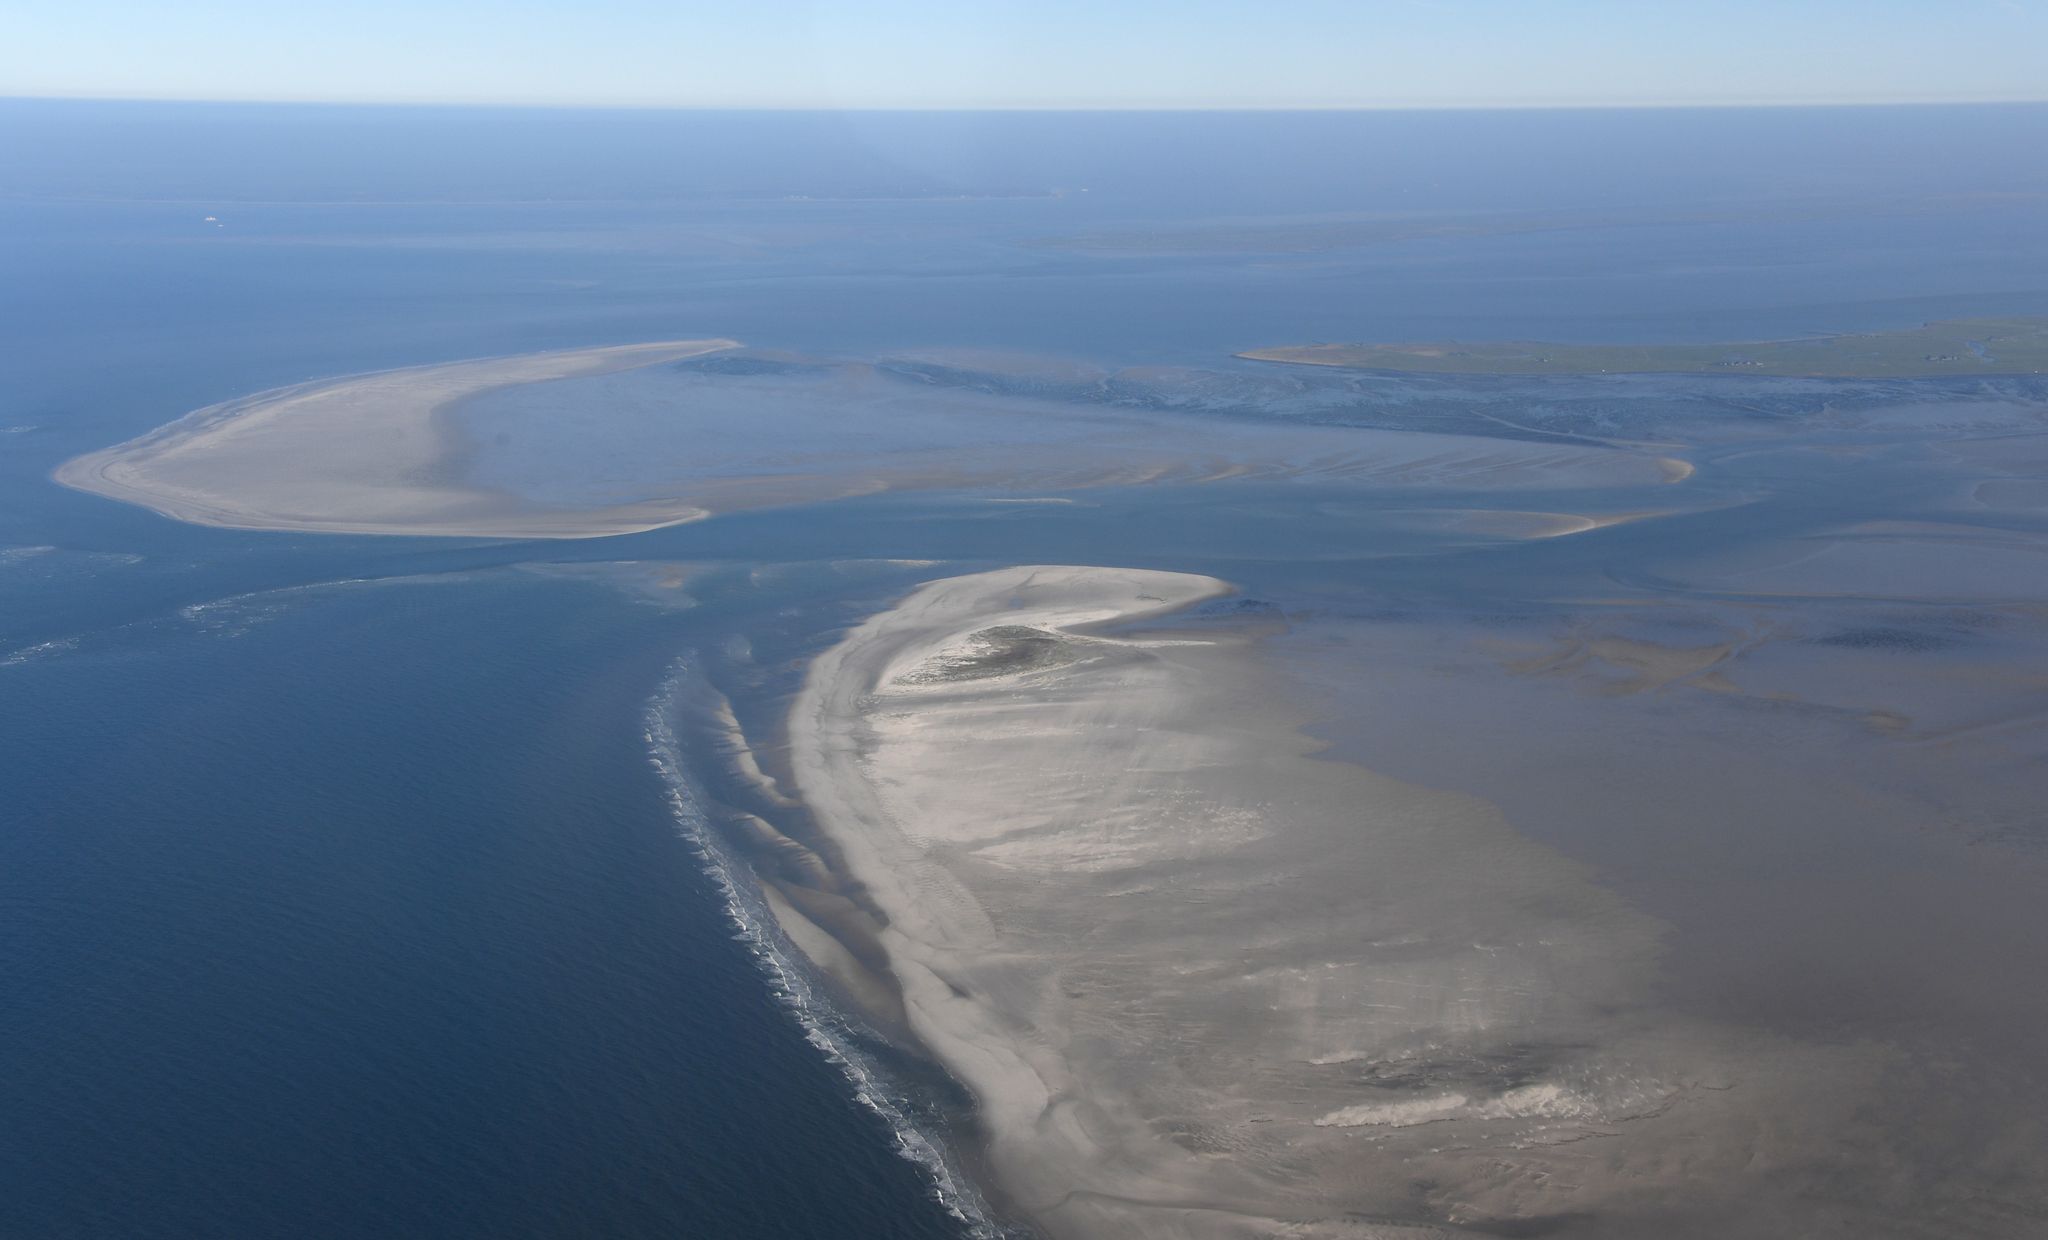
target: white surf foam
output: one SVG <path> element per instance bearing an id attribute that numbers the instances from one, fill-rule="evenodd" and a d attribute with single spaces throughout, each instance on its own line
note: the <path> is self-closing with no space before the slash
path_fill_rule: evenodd
<path id="1" fill-rule="evenodd" d="M 806 1037 L 846 1078 L 856 1101 L 883 1119 L 894 1135 L 894 1150 L 926 1175 L 933 1198 L 977 1240 L 1000 1240 L 1008 1233 L 993 1221 L 984 1201 L 954 1165 L 936 1138 L 922 1128 L 876 1063 L 857 1044 L 854 1022 L 819 991 L 801 955 L 778 926 L 748 868 L 710 824 L 686 767 L 671 715 L 693 673 L 688 657 L 674 661 L 646 711 L 643 735 L 649 747 L 650 762 L 661 778 L 676 825 L 720 891 L 737 940 L 747 945 L 769 982 L 774 997 L 796 1018 Z"/>
<path id="2" fill-rule="evenodd" d="M 21 647 L 0 655 L 0 667 L 10 667 L 71 652 L 78 647 L 77 637 L 63 637 Z"/>

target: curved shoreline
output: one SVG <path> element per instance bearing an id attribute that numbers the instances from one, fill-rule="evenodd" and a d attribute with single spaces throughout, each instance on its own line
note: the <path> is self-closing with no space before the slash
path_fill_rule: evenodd
<path id="1" fill-rule="evenodd" d="M 461 440 L 446 415 L 456 403 L 505 387 L 635 368 L 737 347 L 735 340 L 707 339 L 592 348 L 408 367 L 288 386 L 202 408 L 137 438 L 63 462 L 50 477 L 64 486 L 143 507 L 187 523 L 229 528 L 304 532 L 533 538 L 583 538 L 642 531 L 704 518 L 708 510 L 682 501 L 648 501 L 591 510 L 546 509 L 448 477 L 451 439 Z"/>
<path id="2" fill-rule="evenodd" d="M 856 1102 L 878 1116 L 894 1134 L 896 1153 L 920 1169 L 929 1182 L 934 1201 L 967 1229 L 968 1240 L 1003 1240 L 987 1204 L 938 1134 L 932 1132 L 891 1092 L 885 1072 L 863 1054 L 852 1009 L 817 986 L 821 976 L 829 989 L 835 979 L 790 932 L 787 905 L 747 858 L 737 855 L 706 810 L 705 797 L 686 770 L 683 744 L 670 718 L 692 669 L 687 656 L 672 663 L 660 687 L 647 703 L 642 735 L 677 829 L 718 892 L 737 938 L 746 944 L 767 981 L 773 997 L 787 1009 L 815 1048 L 844 1076 Z"/>
<path id="3" fill-rule="evenodd" d="M 960 642 L 970 629 L 991 618 L 988 595 L 1026 584 L 1039 573 L 1058 574 L 1076 597 L 1049 600 L 1001 617 L 1014 624 L 1065 631 L 1166 613 L 1231 592 L 1223 581 L 1184 574 L 1130 570 L 1052 568 L 1008 570 L 929 583 L 890 610 L 873 617 L 814 661 L 790 715 L 791 764 L 802 796 L 840 855 L 843 868 L 888 918 L 880 934 L 911 1034 L 975 1098 L 978 1121 L 991 1146 L 980 1154 L 1010 1204 L 1043 1225 L 1045 1202 L 1016 1165 L 1035 1161 L 1033 1133 L 1075 1084 L 1048 1049 L 1016 1036 L 1000 1018 L 949 979 L 951 956 L 1000 950 L 997 932 L 973 894 L 925 861 L 926 843 L 899 832 L 861 777 L 847 769 L 861 763 L 862 742 L 856 734 L 863 701 L 904 671 Z M 1073 1175 L 1081 1168 L 1065 1165 L 1057 1174 Z"/>

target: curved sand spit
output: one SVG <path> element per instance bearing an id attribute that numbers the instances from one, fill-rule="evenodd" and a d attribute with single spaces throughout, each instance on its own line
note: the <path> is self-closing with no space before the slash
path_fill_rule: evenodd
<path id="1" fill-rule="evenodd" d="M 65 462 L 52 476 L 63 485 L 139 505 L 190 523 L 240 528 L 358 533 L 570 538 L 646 530 L 702 517 L 705 511 L 686 502 L 655 500 L 588 511 L 537 508 L 512 496 L 464 485 L 458 464 L 467 446 L 446 415 L 455 403 L 503 387 L 621 370 L 736 347 L 736 341 L 711 339 L 614 346 L 414 367 L 276 389 L 197 411 L 146 436 Z"/>

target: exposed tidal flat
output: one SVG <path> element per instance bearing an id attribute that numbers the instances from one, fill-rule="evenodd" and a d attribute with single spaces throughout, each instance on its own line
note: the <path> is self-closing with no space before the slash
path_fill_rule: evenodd
<path id="1" fill-rule="evenodd" d="M 774 987 L 963 1222 L 1059 1237 L 1445 1234 L 1717 1237 L 1791 1226 L 1809 1236 L 2023 1235 L 2042 1210 L 2037 1087 L 2020 1048 L 2048 1007 L 2030 970 L 1981 964 L 2034 929 L 2021 888 L 2040 862 L 2031 770 L 2042 754 L 2038 382 L 1376 374 L 1131 366 L 954 350 L 839 360 L 711 344 L 693 356 L 609 354 L 596 371 L 445 396 L 363 388 L 445 431 L 432 465 L 376 483 L 382 532 L 602 536 L 647 526 L 677 553 L 523 564 L 533 581 L 613 591 L 691 632 L 661 691 L 648 734 L 681 824 Z M 447 484 L 507 506 L 472 528 L 444 505 Z M 319 436 L 347 438 L 361 394 L 312 414 Z M 805 559 L 831 545 L 896 547 L 899 559 Z M 740 537 L 747 568 L 688 556 Z M 1031 551 L 1062 545 L 1090 559 L 1031 567 Z M 1880 970 L 1845 935 L 1887 946 Z M 318 458 L 272 444 L 279 469 Z M 188 423 L 200 442 L 234 416 Z"/>
<path id="2" fill-rule="evenodd" d="M 1013 1206 L 1056 1236 L 1400 1233 L 1414 1174 L 1462 1181 L 1442 1210 L 1451 1222 L 1556 1212 L 1532 1182 L 1548 1176 L 1538 1155 L 1490 1185 L 1412 1160 L 1473 1128 L 1518 1145 L 1660 1113 L 1697 1082 L 1588 1062 L 1582 1004 L 1612 1006 L 1637 987 L 1655 935 L 1562 867 L 1520 849 L 1489 807 L 1315 760 L 1229 631 L 1164 636 L 1102 631 L 1225 593 L 1221 581 L 1178 574 L 1038 566 L 936 582 L 862 627 L 815 664 L 791 722 L 792 769 L 851 880 L 883 915 L 877 933 L 913 1032 L 974 1092 L 991 1170 Z"/>
<path id="3" fill-rule="evenodd" d="M 1407 693 L 1438 698 L 1425 719 L 1438 778 L 1491 750 L 1502 763 L 1569 762 L 1570 745 L 1539 742 L 1487 717 L 1507 702 L 1547 736 L 1598 733 L 1632 793 L 1584 802 L 1604 822 L 1657 811 L 1656 782 L 1676 801 L 1656 830 L 1715 830 L 1718 812 L 1770 815 L 1768 797 L 1830 822 L 1859 800 L 1875 837 L 1907 826 L 1921 810 L 1897 781 L 1855 781 L 1854 762 L 1815 722 L 1886 747 L 1898 729 L 1839 700 L 1886 652 L 1842 641 L 1847 662 L 1795 685 L 1755 636 L 1699 645 L 1702 618 L 1617 614 L 1573 648 L 1520 648 L 1550 624 L 1351 613 L 1285 622 L 1212 576 L 1098 567 L 1030 566 L 935 579 L 858 625 L 810 662 L 783 728 L 760 717 L 770 774 L 725 705 L 708 712 L 730 788 L 722 815 L 760 868 L 774 915 L 843 1001 L 950 1073 L 972 1100 L 972 1134 L 960 1148 L 1000 1212 L 1047 1236 L 1474 1235 L 1814 1235 L 2023 1234 L 2041 1167 L 2024 1106 L 1987 1105 L 1980 1073 L 2017 1045 L 1959 1071 L 1925 1062 L 1927 1027 L 1839 1026 L 1806 1010 L 1834 1002 L 1802 912 L 1754 913 L 1786 960 L 1752 972 L 1815 991 L 1796 1022 L 1699 999 L 1700 965 L 1669 966 L 1674 927 L 1510 820 L 1574 781 L 1563 770 L 1494 788 L 1502 803 L 1398 779 L 1352 762 L 1375 733 L 1402 734 Z M 1782 717 L 1760 728 L 1805 763 L 1806 789 L 1779 764 L 1755 763 L 1759 803 L 1718 791 L 1700 766 L 1741 759 L 1714 714 L 1767 700 Z M 1700 694 L 1700 729 L 1593 703 L 1663 692 Z M 1892 705 L 1924 710 L 1940 699 L 1923 684 L 1893 690 Z M 1717 875 L 1700 881 L 1710 898 L 1749 899 Z M 1803 904 L 1831 884 L 1783 875 Z M 1352 694 L 1373 699 L 1374 719 L 1361 726 Z M 1841 867 L 1844 887 L 1865 881 L 1857 861 Z"/>
<path id="4" fill-rule="evenodd" d="M 1063 504 L 999 504 L 940 541 L 984 546 L 989 529 L 1092 530 L 1094 565 L 900 565 L 921 586 L 863 590 L 772 676 L 749 655 L 692 712 L 714 785 L 707 817 L 754 867 L 768 915 L 856 1021 L 958 1083 L 945 1167 L 982 1185 L 994 1214 L 1051 1237 L 1323 1235 L 2024 1236 L 2048 1207 L 2030 1042 L 2048 1001 L 2024 943 L 2040 929 L 2027 893 L 2042 864 L 2031 771 L 2043 756 L 2038 517 L 2027 504 L 2046 404 L 2034 387 L 1748 379 L 1710 387 L 1632 378 L 1519 382 L 1463 376 L 1295 389 L 1266 410 L 1280 424 L 1343 391 L 1350 419 L 1560 440 L 1697 467 L 1555 493 L 1583 512 L 1523 508 L 1510 471 L 1467 473 L 1421 492 L 1273 476 L 1233 491 L 1203 480 L 1062 491 Z M 1237 410 L 1257 379 L 1145 375 Z M 967 489 L 897 511 L 967 514 L 993 496 Z M 1151 523 L 1161 511 L 1201 523 L 1167 553 Z M 925 366 L 925 382 L 995 387 L 987 361 L 966 374 Z M 1284 531 L 1289 551 L 1255 558 L 1233 547 Z"/>
<path id="5" fill-rule="evenodd" d="M 0 468 L 0 1049 L 15 1068 L 0 1115 L 0 1235 L 151 1240 L 282 1235 L 957 1240 L 963 1235 L 1242 1234 L 2033 1240 L 2048 1231 L 2041 1032 L 2048 1024 L 2042 541 L 2048 388 L 1972 329 L 1947 377 L 1781 378 L 1741 365 L 1662 374 L 1403 372 L 1234 360 L 1245 347 L 1284 341 L 1792 342 L 2043 313 L 2048 267 L 2040 107 L 1506 114 L 713 115 L 0 103 L 6 162 Z M 560 359 L 601 343 L 720 337 L 748 346 L 447 396 L 427 383 L 280 408 L 240 450 L 193 419 L 138 454 L 128 502 L 47 484 L 51 471 L 178 417 L 470 358 Z"/>
<path id="6" fill-rule="evenodd" d="M 746 508 L 785 506 L 877 492 L 977 489 L 1002 495 L 1121 486 L 1308 479 L 1384 491 L 1480 485 L 1502 491 L 1581 489 L 1682 480 L 1690 466 L 1655 452 L 1567 436 L 1475 436 L 1467 428 L 1397 427 L 1374 434 L 1271 416 L 1293 398 L 1310 414 L 1345 397 L 1195 370 L 1110 372 L 1053 359 L 928 355 L 853 362 L 741 351 L 724 339 L 622 346 L 463 362 L 307 384 L 202 409 L 139 439 L 65 462 L 57 481 L 199 524 L 300 531 L 579 539 L 642 531 Z"/>

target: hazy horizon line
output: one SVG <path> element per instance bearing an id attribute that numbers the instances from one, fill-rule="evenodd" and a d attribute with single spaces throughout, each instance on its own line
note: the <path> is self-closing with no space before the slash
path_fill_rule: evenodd
<path id="1" fill-rule="evenodd" d="M 1349 103 L 1279 102 L 1268 103 L 958 102 L 920 104 L 804 102 L 754 102 L 598 101 L 436 98 L 189 96 L 87 92 L 18 94 L 0 89 L 0 103 L 40 102 L 271 106 L 467 108 L 515 110 L 830 113 L 1259 113 L 1702 110 L 2024 106 L 2048 105 L 2048 95 L 1999 97 L 1835 98 L 1778 97 L 1757 99 L 1597 100 L 1498 100 Z"/>

